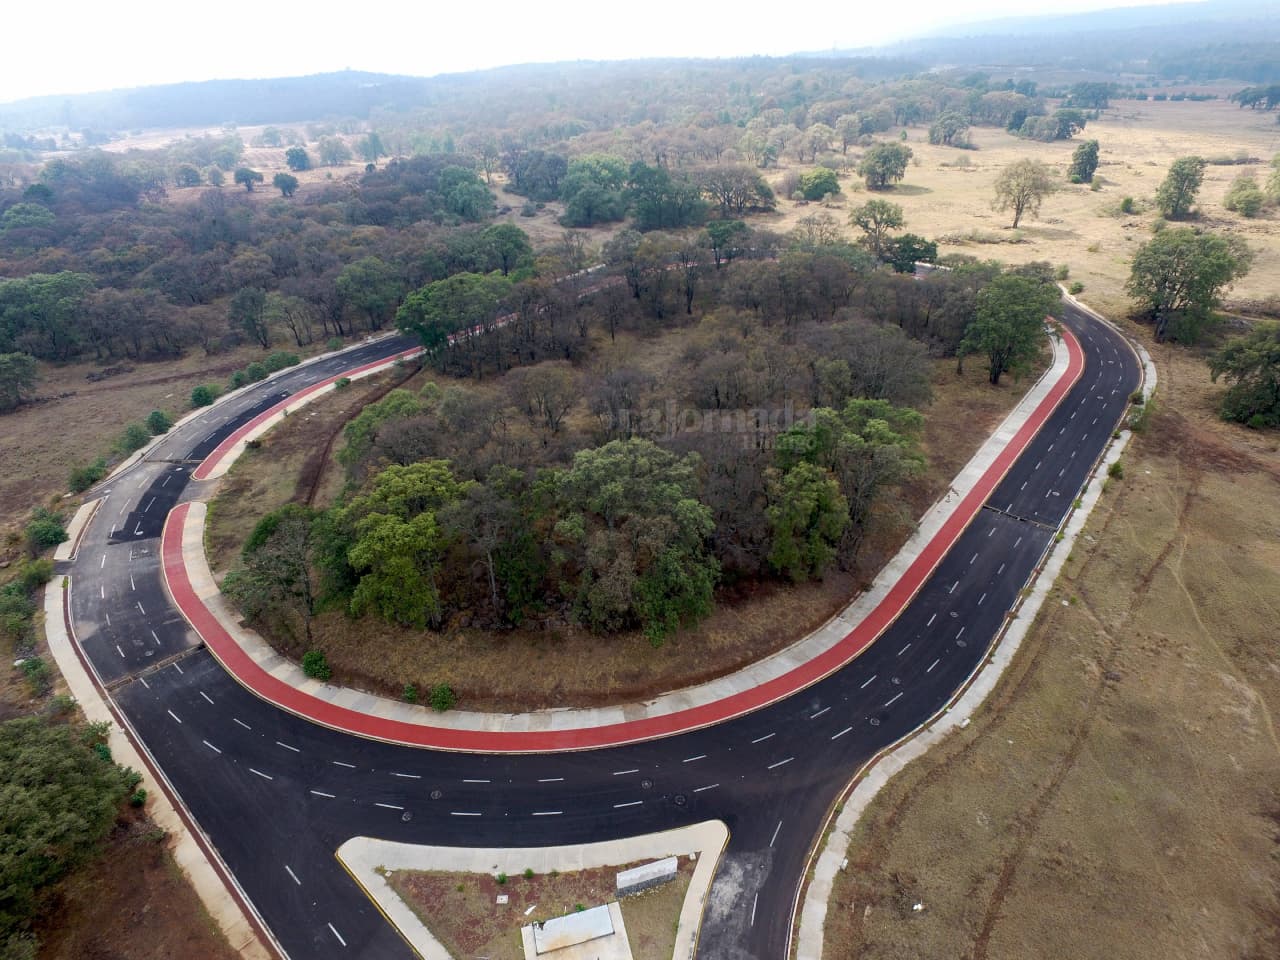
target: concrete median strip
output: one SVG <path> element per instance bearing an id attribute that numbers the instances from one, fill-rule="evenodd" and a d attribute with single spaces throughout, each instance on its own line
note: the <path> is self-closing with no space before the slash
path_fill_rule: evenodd
<path id="1" fill-rule="evenodd" d="M 710 682 L 665 694 L 643 704 L 590 709 L 556 709 L 516 715 L 452 711 L 445 713 L 311 680 L 295 665 L 276 654 L 259 636 L 239 625 L 237 616 L 222 599 L 202 548 L 206 505 L 198 502 L 178 506 L 167 519 L 161 545 L 165 580 L 174 602 L 224 667 L 247 689 L 284 709 L 326 726 L 391 742 L 470 752 L 539 752 L 593 748 L 651 739 L 711 725 L 781 700 L 843 667 L 871 644 L 907 604 L 1080 375 L 1084 356 L 1073 336 L 1066 332 L 1062 342 L 1055 342 L 1053 363 L 956 477 L 947 494 L 927 511 L 912 537 L 882 571 L 872 587 L 815 632 L 782 651 L 736 673 Z M 266 420 L 283 415 L 274 408 L 229 437 L 196 473 L 197 478 L 223 473 L 250 432 L 267 429 Z"/>
<path id="2" fill-rule="evenodd" d="M 408 844 L 355 836 L 340 846 L 336 857 L 423 960 L 453 960 L 445 949 L 387 881 L 386 873 L 404 870 L 425 870 L 518 876 L 525 868 L 541 874 L 557 871 L 564 873 L 637 861 L 696 855 L 697 863 L 679 915 L 673 959 L 690 960 L 695 956 L 704 906 L 721 855 L 730 838 L 728 828 L 719 820 L 626 839 L 551 847 L 511 848 L 465 848 Z"/>

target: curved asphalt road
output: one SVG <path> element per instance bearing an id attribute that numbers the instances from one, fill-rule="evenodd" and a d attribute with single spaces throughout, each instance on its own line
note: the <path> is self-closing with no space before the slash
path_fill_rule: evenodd
<path id="1" fill-rule="evenodd" d="M 1069 307 L 1065 322 L 1080 338 L 1087 359 L 1083 375 L 899 619 L 852 664 L 787 700 L 711 728 L 625 747 L 549 755 L 471 755 L 415 749 L 368 741 L 307 723 L 254 697 L 224 673 L 169 604 L 158 575 L 158 539 L 165 513 L 181 496 L 191 468 L 231 431 L 284 394 L 413 344 L 393 337 L 279 376 L 174 431 L 142 463 L 103 487 L 110 494 L 85 534 L 73 564 L 71 611 L 76 636 L 122 708 L 289 955 L 295 958 L 410 957 L 414 955 L 335 860 L 334 850 L 352 835 L 443 845 L 526 846 L 597 841 L 720 817 L 732 834 L 704 919 L 699 954 L 717 960 L 783 957 L 792 903 L 810 845 L 833 798 L 867 757 L 911 731 L 945 703 L 979 663 L 1119 421 L 1140 378 L 1137 359 L 1118 334 Z"/>

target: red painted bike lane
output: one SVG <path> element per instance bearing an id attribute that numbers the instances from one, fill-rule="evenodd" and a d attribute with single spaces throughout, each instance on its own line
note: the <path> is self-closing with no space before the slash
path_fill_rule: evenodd
<path id="1" fill-rule="evenodd" d="M 908 604 L 1016 460 L 1083 373 L 1084 353 L 1071 331 L 1061 331 L 1068 354 L 1067 370 L 899 579 L 880 603 L 841 640 L 806 663 L 755 687 L 718 700 L 666 714 L 629 721 L 568 729 L 516 731 L 458 729 L 380 717 L 337 705 L 287 684 L 262 668 L 240 646 L 196 594 L 185 566 L 182 544 L 190 504 L 179 505 L 167 517 L 162 536 L 162 572 L 175 604 L 227 671 L 250 692 L 279 707 L 318 724 L 364 737 L 418 747 L 467 752 L 508 753 L 551 752 L 590 749 L 654 739 L 713 725 L 766 706 L 814 684 L 849 663 L 876 640 Z M 212 462 L 278 408 L 272 408 L 223 442 L 206 463 Z M 324 387 L 317 383 L 303 394 Z"/>

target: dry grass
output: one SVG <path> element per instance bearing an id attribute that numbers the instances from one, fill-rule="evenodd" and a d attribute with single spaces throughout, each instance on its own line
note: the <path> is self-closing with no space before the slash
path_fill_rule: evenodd
<path id="1" fill-rule="evenodd" d="M 900 187 L 880 194 L 869 194 L 852 172 L 842 180 L 846 200 L 827 210 L 844 225 L 849 209 L 879 195 L 903 207 L 907 230 L 929 237 L 981 235 L 1010 239 L 1010 215 L 991 210 L 994 180 L 1004 166 L 1023 157 L 1039 159 L 1058 172 L 1062 189 L 1045 200 L 1038 217 L 1026 217 L 1018 230 L 1022 243 L 943 243 L 939 253 L 958 253 L 1016 263 L 1039 260 L 1071 266 L 1071 278 L 1085 284 L 1084 296 L 1092 306 L 1112 315 L 1126 315 L 1131 305 L 1123 290 L 1133 252 L 1150 237 L 1156 214 L 1151 208 L 1130 217 L 1117 213 L 1123 196 L 1150 202 L 1173 159 L 1183 155 L 1233 156 L 1240 150 L 1263 161 L 1264 166 L 1208 166 L 1199 198 L 1200 226 L 1240 234 L 1258 253 L 1251 273 L 1232 288 L 1228 301 L 1244 306 L 1276 297 L 1280 289 L 1280 231 L 1275 210 L 1251 221 L 1223 209 L 1222 198 L 1237 175 L 1250 170 L 1265 182 L 1268 161 L 1280 148 L 1274 116 L 1241 109 L 1227 102 L 1119 102 L 1072 141 L 1045 143 L 1023 140 L 992 128 L 972 128 L 976 151 L 930 146 L 925 127 L 911 129 L 908 140 L 915 156 Z M 1091 138 L 1100 141 L 1099 191 L 1066 182 L 1066 169 L 1078 141 Z M 823 210 L 817 203 L 801 206 L 782 200 L 779 213 L 762 221 L 776 230 L 789 231 L 801 217 Z M 969 167 L 951 166 L 966 158 Z"/>
<path id="2" fill-rule="evenodd" d="M 577 906 L 594 907 L 614 900 L 616 873 L 647 861 L 562 873 L 510 877 L 501 885 L 494 875 L 429 871 L 399 871 L 388 876 L 392 887 L 454 957 L 484 956 L 493 960 L 524 960 L 519 929 L 534 921 L 544 921 L 573 912 Z M 668 883 L 619 901 L 634 960 L 670 960 L 674 947 L 676 924 L 694 868 L 693 860 L 681 857 L 677 877 Z M 509 896 L 506 905 L 495 902 L 498 894 Z"/>
<path id="3" fill-rule="evenodd" d="M 829 907 L 827 957 L 1112 958 L 1220 957 L 1265 958 L 1280 954 L 1280 746 L 1273 717 L 1280 708 L 1280 664 L 1274 626 L 1280 616 L 1280 456 L 1275 437 L 1224 426 L 1212 416 L 1213 388 L 1198 357 L 1161 352 L 1161 411 L 1125 455 L 1125 478 L 1112 481 L 1049 602 L 1006 677 L 972 727 L 905 770 L 878 797 L 862 821 Z"/>

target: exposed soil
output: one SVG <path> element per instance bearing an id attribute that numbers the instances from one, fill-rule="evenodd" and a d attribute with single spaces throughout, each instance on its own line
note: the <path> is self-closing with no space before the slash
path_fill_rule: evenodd
<path id="1" fill-rule="evenodd" d="M 1280 707 L 1280 662 L 1274 626 L 1280 614 L 1280 446 L 1279 438 L 1224 425 L 1213 416 L 1211 387 L 1202 359 L 1160 349 L 1159 410 L 1125 455 L 1123 478 L 1112 479 L 1046 608 L 1003 681 L 972 726 L 892 779 L 860 824 L 828 909 L 826 957 L 1064 957 L 1274 957 L 1280 953 L 1280 752 L 1274 718 Z"/>
<path id="2" fill-rule="evenodd" d="M 496 874 L 400 871 L 389 876 L 389 882 L 435 936 L 457 958 L 484 956 L 490 960 L 524 960 L 519 929 L 533 922 L 544 921 L 615 900 L 616 873 L 648 861 L 562 873 L 508 877 L 500 884 Z M 681 857 L 676 879 L 619 901 L 634 960 L 671 960 L 678 917 L 696 863 L 691 859 Z M 496 903 L 500 894 L 509 897 L 506 904 Z"/>

